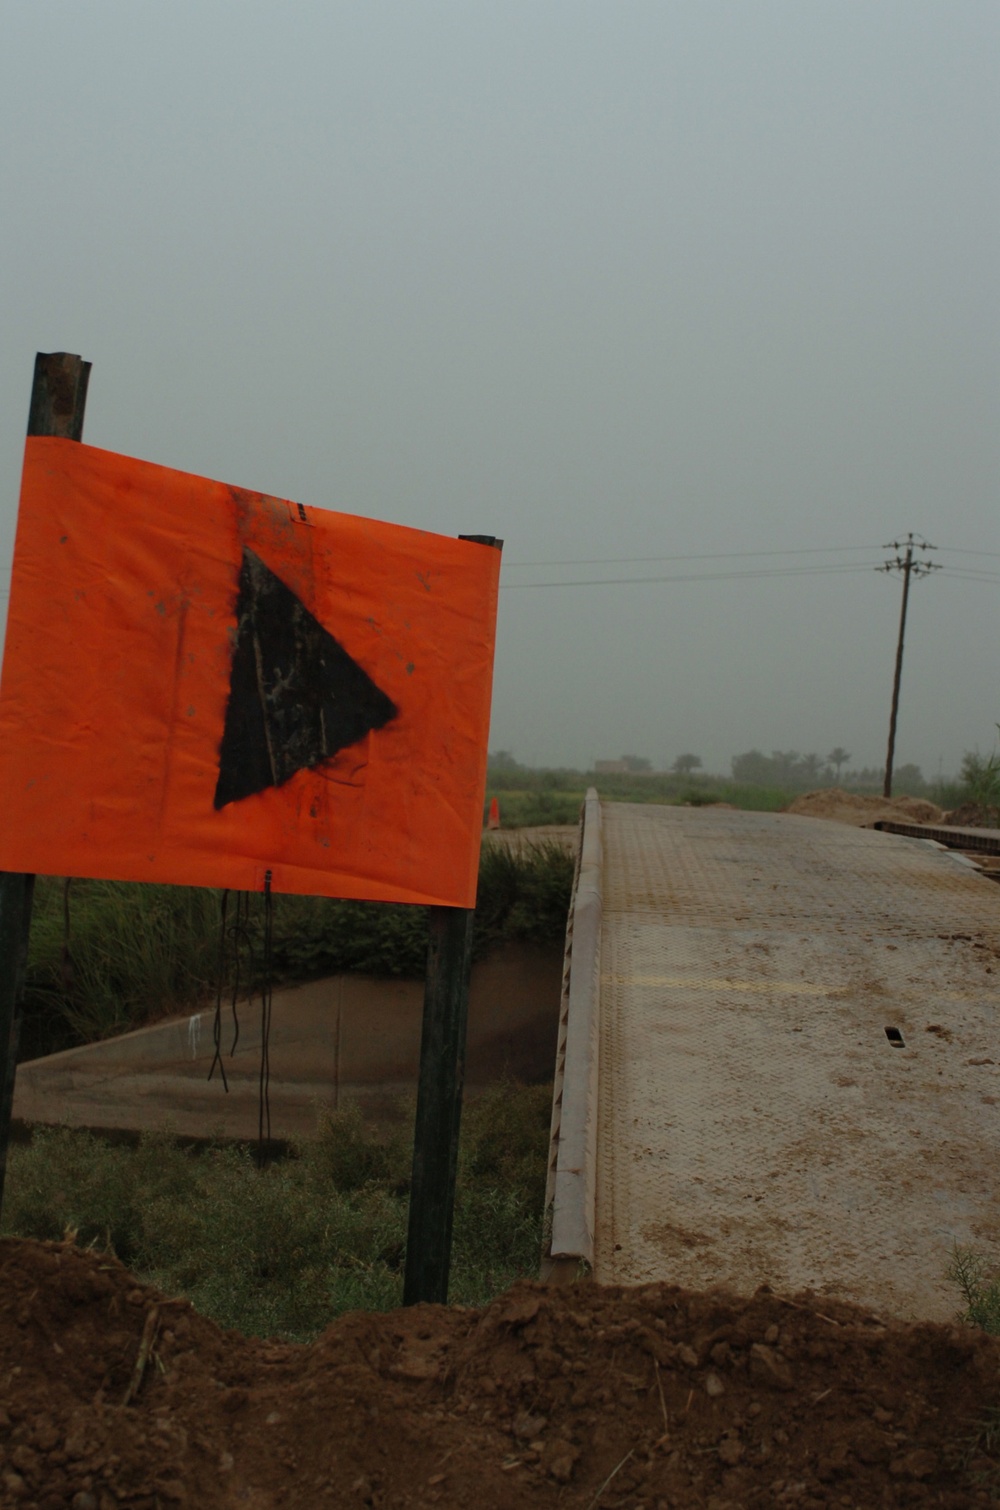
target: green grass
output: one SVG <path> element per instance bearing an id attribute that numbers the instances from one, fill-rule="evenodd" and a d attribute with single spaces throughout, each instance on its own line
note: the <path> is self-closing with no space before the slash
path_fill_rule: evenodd
<path id="1" fill-rule="evenodd" d="M 381 1137 L 366 1125 L 355 1108 L 327 1116 L 315 1137 L 293 1156 L 260 1171 L 249 1150 L 231 1147 L 186 1151 L 166 1136 L 146 1137 L 135 1147 L 109 1143 L 88 1133 L 62 1129 L 37 1129 L 31 1143 L 10 1150 L 3 1234 L 59 1240 L 70 1230 L 80 1244 L 114 1251 L 138 1276 L 171 1294 L 186 1294 L 203 1314 L 248 1334 L 308 1341 L 345 1309 L 388 1309 L 401 1303 L 410 1165 L 410 1119 Z M 468 1103 L 463 1114 L 450 1301 L 480 1306 L 520 1277 L 538 1275 L 552 1087 L 505 1084 Z"/>
<path id="2" fill-rule="evenodd" d="M 644 803 L 705 805 L 724 801 L 743 810 L 778 811 L 786 807 L 796 794 L 784 789 L 754 786 L 711 777 L 698 778 L 668 775 L 641 776 L 613 774 L 587 777 L 587 785 L 595 786 L 600 796 L 606 800 Z M 577 784 L 566 789 L 493 785 L 488 788 L 487 803 L 494 797 L 499 800 L 501 827 L 513 828 L 578 822 L 586 788 Z"/>
<path id="3" fill-rule="evenodd" d="M 64 882 L 40 876 L 36 887 L 20 1058 L 27 1058 L 106 1037 L 200 1004 L 214 991 L 219 959 L 220 896 L 215 892 L 193 888 L 75 880 L 69 891 L 69 961 L 65 957 Z M 425 966 L 427 929 L 425 908 L 281 895 L 274 900 L 273 970 L 276 982 L 290 983 L 343 972 L 421 979 Z M 514 853 L 489 844 L 483 848 L 476 915 L 475 956 L 511 940 L 562 941 L 572 886 L 573 857 L 560 846 L 540 844 Z M 258 960 L 261 952 L 261 910 L 258 898 L 251 906 L 251 941 Z"/>
<path id="4" fill-rule="evenodd" d="M 729 782 L 722 782 L 719 786 L 714 800 L 726 802 L 739 809 L 751 811 L 780 811 L 786 808 L 797 794 L 786 789 L 756 786 Z"/>
<path id="5" fill-rule="evenodd" d="M 499 786 L 488 789 L 487 803 L 495 796 L 499 801 L 501 827 L 509 829 L 557 824 L 576 824 L 579 819 L 581 805 L 585 796 L 585 789 L 562 791 L 510 789 Z"/>

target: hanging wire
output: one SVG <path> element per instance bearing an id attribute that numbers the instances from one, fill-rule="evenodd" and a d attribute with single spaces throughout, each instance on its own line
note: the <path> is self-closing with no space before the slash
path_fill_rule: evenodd
<path id="1" fill-rule="evenodd" d="M 269 1041 L 271 1026 L 273 975 L 273 903 L 271 887 L 272 872 L 267 870 L 264 883 L 264 932 L 262 968 L 260 985 L 261 995 L 261 1050 L 259 1092 L 258 1142 L 258 1161 L 261 1167 L 266 1165 L 271 1136 L 271 1127 L 269 1097 Z"/>
<path id="2" fill-rule="evenodd" d="M 232 932 L 234 952 L 234 970 L 231 1006 L 233 1021 L 233 1040 L 230 1050 L 230 1057 L 234 1056 L 239 1039 L 240 1027 L 237 1009 L 241 984 L 241 960 L 246 954 L 248 966 L 248 995 L 252 995 L 254 974 L 254 956 L 249 914 L 250 903 L 248 892 L 238 892 L 237 897 L 236 919 Z"/>
<path id="3" fill-rule="evenodd" d="M 227 1094 L 229 1089 L 221 1054 L 221 1034 L 222 996 L 226 971 L 227 941 L 227 919 L 229 892 L 227 888 L 221 893 L 219 948 L 217 970 L 217 984 L 213 1031 L 214 1053 L 208 1076 L 210 1082 L 213 1076 L 217 1064 L 219 1068 L 224 1088 Z"/>
<path id="4" fill-rule="evenodd" d="M 518 561 L 513 560 L 504 564 L 510 567 L 522 567 L 527 568 L 561 566 L 626 564 L 630 563 L 645 564 L 652 561 L 688 561 L 761 558 L 855 552 L 871 553 L 881 548 L 875 545 L 867 546 L 836 546 L 771 550 L 705 552 L 692 554 L 654 555 L 624 558 L 617 557 L 575 558 L 558 560 Z"/>
<path id="5" fill-rule="evenodd" d="M 256 990 L 260 992 L 261 1022 L 257 1157 L 259 1167 L 266 1167 L 271 1140 L 270 1086 L 270 1061 L 269 1057 L 273 991 L 273 944 L 274 914 L 271 884 L 272 871 L 264 873 L 262 949 L 258 960 L 254 946 L 259 920 L 255 928 L 251 893 L 236 892 L 234 912 L 230 912 L 229 891 L 222 892 L 216 1000 L 213 1029 L 214 1053 L 208 1077 L 211 1081 L 218 1065 L 224 1089 L 229 1091 L 222 1053 L 222 1002 L 227 976 L 231 977 L 230 1000 L 234 1026 L 230 1057 L 235 1054 L 241 1031 L 237 1009 L 242 988 L 251 1004 Z"/>
<path id="6" fill-rule="evenodd" d="M 647 576 L 611 577 L 517 582 L 501 581 L 501 590 L 527 590 L 543 588 L 588 587 L 600 585 L 622 586 L 658 583 L 697 582 L 710 582 L 734 580 L 757 580 L 781 577 L 797 577 L 868 572 L 871 568 L 863 563 L 846 562 L 823 566 L 778 566 L 715 572 L 681 573 Z"/>
<path id="7" fill-rule="evenodd" d="M 72 994 L 75 983 L 75 968 L 71 950 L 71 932 L 70 893 L 72 878 L 66 877 L 63 884 L 63 940 L 60 957 L 60 971 L 62 988 L 67 997 Z"/>
<path id="8" fill-rule="evenodd" d="M 229 890 L 222 892 L 221 906 L 216 1001 L 213 1029 L 214 1053 L 208 1076 L 211 1081 L 218 1065 L 225 1091 L 229 1090 L 222 1057 L 222 1000 L 228 978 L 232 981 L 228 993 L 233 1022 L 233 1036 L 228 1057 L 234 1057 L 240 1036 L 240 1024 L 238 1012 L 241 991 L 245 988 L 249 998 L 253 993 L 256 973 L 254 939 L 250 893 L 235 892 L 235 909 L 230 913 Z"/>

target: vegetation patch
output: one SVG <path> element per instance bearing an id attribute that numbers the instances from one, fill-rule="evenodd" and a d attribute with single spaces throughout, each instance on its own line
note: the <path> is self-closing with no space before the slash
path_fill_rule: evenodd
<path id="1" fill-rule="evenodd" d="M 586 789 L 583 785 L 564 790 L 545 788 L 522 787 L 513 782 L 500 781 L 489 786 L 487 792 L 487 804 L 495 797 L 499 803 L 501 827 L 507 829 L 578 823 Z"/>
<path id="2" fill-rule="evenodd" d="M 215 990 L 219 967 L 221 911 L 220 893 L 196 888 L 97 881 L 72 881 L 39 877 L 36 887 L 20 1058 L 26 1059 L 117 1034 L 200 1004 Z M 391 977 L 423 977 L 427 943 L 426 908 L 292 896 L 274 898 L 272 979 L 277 983 L 293 983 L 344 972 Z M 510 940 L 562 941 L 572 887 L 573 856 L 555 844 L 524 846 L 516 852 L 485 844 L 482 852 L 476 914 L 475 957 Z M 254 901 L 245 933 L 240 966 L 243 980 L 261 971 L 263 915 Z M 234 966 L 231 957 L 226 961 L 224 985 L 231 985 Z"/>
<path id="3" fill-rule="evenodd" d="M 958 1287 L 963 1302 L 962 1319 L 992 1335 L 1000 1335 L 1000 1275 L 983 1254 L 967 1247 L 956 1247 L 947 1277 Z"/>
<path id="4" fill-rule="evenodd" d="M 401 1304 L 411 1158 L 412 1106 L 399 1126 L 381 1134 L 368 1127 L 355 1107 L 324 1115 L 315 1139 L 298 1147 L 293 1156 L 260 1170 L 250 1150 L 233 1146 L 186 1150 L 165 1134 L 145 1137 L 133 1147 L 70 1129 L 37 1129 L 30 1143 L 10 1149 L 2 1234 L 53 1240 L 72 1234 L 78 1244 L 112 1252 L 142 1279 L 171 1294 L 184 1294 L 204 1315 L 247 1334 L 308 1341 L 346 1309 L 384 1310 Z M 482 1306 L 518 1278 L 538 1274 L 552 1087 L 505 1083 L 467 1104 L 463 1115 L 450 1298 L 454 1303 Z"/>
<path id="5" fill-rule="evenodd" d="M 219 947 L 219 894 L 198 888 L 93 881 L 66 881 L 56 877 L 36 878 L 20 1056 L 26 1058 L 120 1033 L 202 999 L 213 981 Z"/>
<path id="6" fill-rule="evenodd" d="M 525 785 L 519 785 L 505 772 L 488 786 L 487 800 L 498 799 L 502 829 L 577 823 L 587 787 L 594 786 L 605 801 L 701 806 L 722 802 L 746 810 L 781 811 L 796 794 L 789 786 L 762 786 L 709 776 L 693 778 L 688 774 L 589 773 L 524 772 Z M 568 783 L 565 788 L 532 784 L 531 777 L 564 777 Z"/>
<path id="7" fill-rule="evenodd" d="M 582 771 L 571 768 L 533 768 L 520 764 L 508 750 L 491 752 L 488 773 L 487 807 L 493 796 L 499 799 L 502 827 L 513 827 L 575 821 L 586 788 L 594 786 L 605 799 L 633 802 L 680 803 L 699 806 L 718 801 L 749 810 L 780 811 L 802 792 L 835 786 L 860 794 L 881 795 L 884 781 L 883 768 L 851 766 L 851 753 L 839 745 L 825 757 L 793 750 L 764 753 L 756 748 L 731 757 L 729 775 L 708 774 L 696 754 L 683 754 L 674 759 L 669 770 L 654 771 L 650 761 L 633 755 L 602 763 L 600 769 Z M 967 753 L 963 761 L 961 781 L 949 779 L 925 780 L 919 766 L 906 762 L 896 766 L 893 777 L 893 793 L 926 798 L 947 809 L 972 798 L 985 786 L 988 799 L 1000 805 L 1000 759 Z"/>

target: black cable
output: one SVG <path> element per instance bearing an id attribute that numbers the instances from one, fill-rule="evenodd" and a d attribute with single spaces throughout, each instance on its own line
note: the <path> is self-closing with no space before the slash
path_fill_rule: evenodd
<path id="1" fill-rule="evenodd" d="M 968 570 L 957 569 L 959 570 L 946 570 L 941 580 L 970 581 L 981 582 L 994 586 L 1000 584 L 1000 574 L 978 573 Z"/>
<path id="2" fill-rule="evenodd" d="M 222 891 L 220 913 L 219 953 L 217 968 L 217 980 L 216 1001 L 213 1025 L 214 1054 L 208 1075 L 209 1082 L 213 1077 L 216 1065 L 219 1067 L 224 1088 L 227 1094 L 229 1089 L 221 1054 L 221 1012 L 226 960 L 226 936 L 229 890 Z"/>
<path id="3" fill-rule="evenodd" d="M 712 552 L 688 554 L 653 555 L 631 558 L 576 558 L 564 560 L 546 560 L 530 562 L 513 561 L 505 562 L 504 566 L 529 568 L 558 566 L 627 564 L 631 562 L 646 563 L 656 561 L 688 561 L 718 559 L 744 559 L 757 557 L 796 556 L 808 554 L 841 553 L 848 551 L 875 552 L 882 550 L 881 546 L 831 547 L 803 548 L 761 551 Z"/>
<path id="4" fill-rule="evenodd" d="M 235 1055 L 240 1033 L 240 1027 L 237 1008 L 241 983 L 241 943 L 245 949 L 248 971 L 248 995 L 252 996 L 254 977 L 254 957 L 253 944 L 250 926 L 250 898 L 248 893 L 240 891 L 237 895 L 237 906 L 236 921 L 232 930 L 234 954 L 234 978 L 231 999 L 231 1005 L 234 1027 L 234 1034 L 230 1052 L 231 1058 Z"/>
<path id="5" fill-rule="evenodd" d="M 271 1140 L 271 1127 L 269 1097 L 269 1042 L 271 1023 L 273 977 L 273 903 L 271 887 L 272 872 L 267 869 L 264 884 L 264 932 L 261 980 L 261 1046 L 258 1133 L 258 1162 L 261 1168 L 266 1165 L 268 1148 Z"/>
<path id="6" fill-rule="evenodd" d="M 72 996 L 75 984 L 75 968 L 71 948 L 71 931 L 70 894 L 72 878 L 66 877 L 63 884 L 63 941 L 61 949 L 60 970 L 62 989 L 67 996 Z"/>
<path id="7" fill-rule="evenodd" d="M 756 580 L 777 577 L 868 572 L 873 568 L 867 564 L 842 563 L 825 567 L 781 567 L 759 570 L 620 578 L 584 579 L 517 583 L 501 582 L 500 588 L 509 590 L 607 585 L 630 585 L 681 582 L 710 582 L 728 580 Z"/>

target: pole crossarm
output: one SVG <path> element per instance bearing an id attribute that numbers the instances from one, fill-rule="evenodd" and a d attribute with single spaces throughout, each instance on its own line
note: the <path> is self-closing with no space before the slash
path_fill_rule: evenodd
<path id="1" fill-rule="evenodd" d="M 916 577 L 929 575 L 931 571 L 942 569 L 942 563 L 915 559 L 913 552 L 937 551 L 939 548 L 920 536 L 915 535 L 911 532 L 905 540 L 887 542 L 883 548 L 887 550 L 894 550 L 897 554 L 874 569 L 884 573 L 899 572 L 908 572 Z"/>

